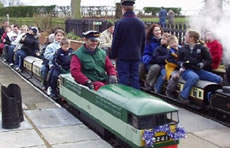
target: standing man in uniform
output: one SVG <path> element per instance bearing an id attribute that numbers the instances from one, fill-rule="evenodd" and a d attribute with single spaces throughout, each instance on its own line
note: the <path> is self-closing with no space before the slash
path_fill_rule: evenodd
<path id="1" fill-rule="evenodd" d="M 112 58 L 117 59 L 117 63 L 116 64 L 118 73 L 119 83 L 133 87 L 138 89 L 140 88 L 139 79 L 138 67 L 139 67 L 141 57 L 144 49 L 145 43 L 145 27 L 143 22 L 137 18 L 134 12 L 134 8 L 133 6 L 135 2 L 134 0 L 121 0 L 122 10 L 123 17 L 116 23 L 114 32 L 114 36 L 112 44 Z"/>

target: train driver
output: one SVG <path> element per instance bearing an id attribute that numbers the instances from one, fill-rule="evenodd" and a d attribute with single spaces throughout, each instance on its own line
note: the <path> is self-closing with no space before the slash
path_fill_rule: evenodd
<path id="1" fill-rule="evenodd" d="M 85 44 L 75 51 L 73 53 L 71 61 L 70 70 L 73 77 L 77 83 L 82 84 L 87 86 L 91 89 L 97 90 L 98 89 L 102 86 L 108 83 L 110 84 L 112 83 L 116 83 L 117 81 L 117 73 L 109 58 L 106 54 L 105 51 L 99 48 L 98 47 L 100 39 L 99 40 L 100 33 L 96 31 L 91 30 L 91 31 L 84 32 L 83 35 L 85 38 Z"/>

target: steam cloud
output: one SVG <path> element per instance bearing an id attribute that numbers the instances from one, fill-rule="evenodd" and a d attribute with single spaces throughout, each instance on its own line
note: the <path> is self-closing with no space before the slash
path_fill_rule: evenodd
<path id="1" fill-rule="evenodd" d="M 230 20 L 229 16 L 226 16 L 223 11 L 222 12 L 220 8 L 218 8 L 219 4 L 218 6 L 220 0 L 208 0 L 209 2 L 208 6 L 205 8 L 200 16 L 196 16 L 189 18 L 189 21 L 190 27 L 200 32 L 201 34 L 207 31 L 211 32 L 221 43 L 223 47 L 223 56 L 224 64 L 230 64 Z"/>

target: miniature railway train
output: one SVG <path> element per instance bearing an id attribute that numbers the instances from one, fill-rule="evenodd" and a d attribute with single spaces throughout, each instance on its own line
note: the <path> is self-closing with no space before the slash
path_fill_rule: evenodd
<path id="1" fill-rule="evenodd" d="M 152 146 L 157 147 L 172 148 L 176 148 L 179 142 L 178 135 L 184 135 L 176 133 L 184 130 L 180 130 L 178 112 L 177 108 L 163 101 L 157 97 L 135 89 L 119 84 L 114 84 L 103 86 L 97 91 L 93 91 L 82 85 L 77 84 L 73 79 L 69 73 L 64 75 L 61 75 L 58 84 L 60 96 L 64 98 L 70 106 L 76 109 L 81 117 L 93 124 L 92 126 L 96 127 L 99 133 L 103 135 L 107 135 L 107 132 L 111 133 L 130 147 L 135 147 L 135 148 Z M 215 83 L 204 81 L 199 81 L 190 93 L 190 101 L 200 107 L 206 106 L 213 111 L 229 116 L 230 114 L 230 87 L 223 87 Z M 41 70 L 42 60 L 38 58 L 29 56 L 24 59 L 24 70 L 29 76 L 29 78 L 34 78 L 41 81 Z M 182 90 L 184 83 L 182 79 L 178 81 L 177 94 Z"/>

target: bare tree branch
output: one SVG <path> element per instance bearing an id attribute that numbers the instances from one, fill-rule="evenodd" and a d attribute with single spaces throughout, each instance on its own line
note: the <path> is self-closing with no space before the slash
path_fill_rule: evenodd
<path id="1" fill-rule="evenodd" d="M 5 6 L 17 6 L 22 5 L 22 4 L 21 0 L 0 0 L 1 3 Z"/>

